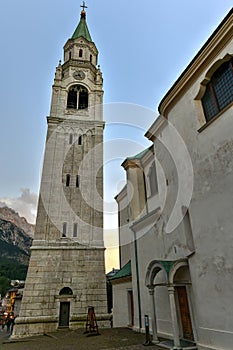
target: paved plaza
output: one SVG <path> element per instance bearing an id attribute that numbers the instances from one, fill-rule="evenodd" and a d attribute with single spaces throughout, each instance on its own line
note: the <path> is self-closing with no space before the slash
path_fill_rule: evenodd
<path id="1" fill-rule="evenodd" d="M 145 335 L 138 333 L 126 328 L 115 328 L 111 329 L 100 329 L 100 335 L 90 335 L 84 334 L 83 330 L 79 329 L 75 331 L 66 330 L 62 330 L 55 333 L 47 334 L 41 336 L 26 338 L 19 340 L 10 340 L 9 337 L 10 334 L 5 331 L 7 330 L 0 330 L 0 349 L 3 350 L 72 350 L 109 350 L 113 349 L 124 350 L 145 350 L 146 346 L 142 345 L 145 343 Z M 162 348 L 151 344 L 150 348 L 156 350 L 161 350 Z"/>

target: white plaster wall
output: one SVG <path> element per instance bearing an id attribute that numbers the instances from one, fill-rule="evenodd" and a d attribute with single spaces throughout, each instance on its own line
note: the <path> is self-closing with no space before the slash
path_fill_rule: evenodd
<path id="1" fill-rule="evenodd" d="M 193 168 L 194 184 L 189 213 L 193 245 L 190 249 L 185 232 L 185 226 L 183 221 L 169 233 L 165 232 L 164 228 L 175 204 L 179 187 L 177 169 L 173 157 L 159 141 L 155 139 L 154 148 L 158 165 L 159 195 L 148 199 L 147 204 L 149 212 L 157 208 L 158 202 L 162 206 L 161 215 L 158 220 L 148 225 L 145 220 L 133 227 L 137 237 L 138 267 L 140 288 L 142 329 L 144 329 L 144 315 L 148 314 L 151 322 L 152 312 L 150 296 L 144 282 L 149 263 L 154 260 L 177 260 L 181 258 L 188 257 L 192 285 L 188 288 L 192 311 L 192 320 L 199 350 L 215 350 L 219 349 L 232 350 L 233 338 L 232 326 L 233 322 L 232 294 L 233 288 L 233 242 L 232 238 L 233 186 L 233 160 L 232 156 L 233 142 L 233 107 L 231 107 L 199 134 L 198 129 L 204 124 L 200 122 L 200 110 L 195 99 L 200 89 L 200 85 L 212 65 L 227 54 L 233 54 L 233 44 L 231 43 L 220 52 L 218 51 L 210 64 L 200 73 L 196 73 L 190 87 L 174 105 L 168 115 L 168 121 L 176 128 L 189 152 Z M 168 296 L 166 287 L 156 287 L 155 298 L 159 334 L 172 336 L 172 330 L 170 310 Z M 135 247 L 133 242 L 131 248 L 132 283 L 134 294 L 135 329 L 139 329 L 139 314 Z M 160 141 L 165 144 L 170 136 L 167 126 L 159 132 Z M 177 159 L 181 164 L 183 159 L 178 150 L 174 148 Z M 179 209 L 181 214 L 183 205 L 187 208 L 187 203 L 181 203 Z M 116 289 L 114 295 L 122 292 Z M 150 166 L 145 166 L 146 174 Z M 186 191 L 184 186 L 181 190 Z"/>
<path id="2" fill-rule="evenodd" d="M 120 256 L 120 266 L 121 268 L 131 259 L 130 246 L 132 242 L 133 238 L 133 234 L 131 230 L 129 228 L 129 223 L 128 202 L 128 198 L 126 194 L 119 202 L 119 204 L 118 208 L 120 217 L 119 228 L 119 236 Z"/>
<path id="3" fill-rule="evenodd" d="M 130 282 L 127 282 L 123 283 L 113 284 L 113 327 L 125 327 L 129 325 L 130 324 L 129 311 L 129 302 L 128 291 L 133 289 L 132 288 L 132 283 Z"/>
<path id="4" fill-rule="evenodd" d="M 191 157 L 194 173 L 194 187 L 192 199 L 189 210 L 195 247 L 195 254 L 190 261 L 190 268 L 195 308 L 195 317 L 197 326 L 198 340 L 201 349 L 223 349 L 228 350 L 232 349 L 233 339 L 233 333 L 232 329 L 233 319 L 232 295 L 233 287 L 233 259 L 232 250 L 233 246 L 232 235 L 233 189 L 233 179 L 232 175 L 233 167 L 232 151 L 233 141 L 233 125 L 232 120 L 233 106 L 226 110 L 223 114 L 199 134 L 198 130 L 201 126 L 197 118 L 198 113 L 194 100 L 200 88 L 200 84 L 210 66 L 203 71 L 192 86 L 175 105 L 168 115 L 168 119 L 176 128 L 185 142 Z M 216 57 L 212 64 L 222 57 L 227 53 L 233 54 L 233 44 L 231 43 Z M 176 194 L 172 193 L 172 198 Z"/>
<path id="5" fill-rule="evenodd" d="M 152 260 L 156 260 L 159 256 L 163 249 L 162 244 L 158 244 L 157 238 L 158 234 L 154 229 L 149 229 L 148 227 L 144 227 L 145 234 L 141 236 L 141 238 L 137 240 L 138 262 L 139 277 L 140 291 L 141 305 L 141 309 L 142 329 L 145 329 L 144 319 L 144 315 L 149 315 L 150 327 L 151 329 L 152 325 L 152 318 L 153 314 L 151 298 L 149 291 L 145 284 L 145 278 L 148 266 Z M 170 309 L 167 290 L 163 287 L 156 287 L 155 294 L 156 313 L 158 324 L 157 324 L 159 333 L 164 336 L 165 335 L 172 336 L 172 329 L 171 322 Z M 132 254 L 132 260 L 131 264 L 132 270 L 132 281 L 134 290 L 137 291 L 137 284 L 136 267 L 135 256 L 136 255 Z M 138 299 L 136 294 L 134 298 L 135 320 L 135 328 L 139 330 L 139 318 Z"/>

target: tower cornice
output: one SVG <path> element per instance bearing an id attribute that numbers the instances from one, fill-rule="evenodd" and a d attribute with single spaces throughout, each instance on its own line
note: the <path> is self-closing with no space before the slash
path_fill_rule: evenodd
<path id="1" fill-rule="evenodd" d="M 62 69 L 64 70 L 71 66 L 72 67 L 86 68 L 91 70 L 94 74 L 97 72 L 97 68 L 91 63 L 88 61 L 72 59 L 66 62 L 62 65 Z"/>

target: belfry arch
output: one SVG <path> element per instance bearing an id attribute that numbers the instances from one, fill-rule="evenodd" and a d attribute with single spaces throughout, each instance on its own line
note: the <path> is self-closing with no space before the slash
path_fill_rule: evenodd
<path id="1" fill-rule="evenodd" d="M 76 85 L 73 85 L 69 88 L 67 98 L 67 109 L 87 109 L 88 107 L 88 92 L 87 88 L 82 85 L 78 84 L 74 84 Z"/>

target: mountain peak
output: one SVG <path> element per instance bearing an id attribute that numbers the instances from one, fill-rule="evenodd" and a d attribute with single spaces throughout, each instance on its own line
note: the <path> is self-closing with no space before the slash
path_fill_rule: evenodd
<path id="1" fill-rule="evenodd" d="M 16 226 L 22 230 L 28 235 L 33 238 L 34 236 L 34 232 L 35 226 L 32 224 L 28 223 L 25 217 L 21 217 L 15 210 L 6 206 L 2 207 L 0 207 L 0 219 L 3 220 L 8 221 L 12 223 Z"/>

